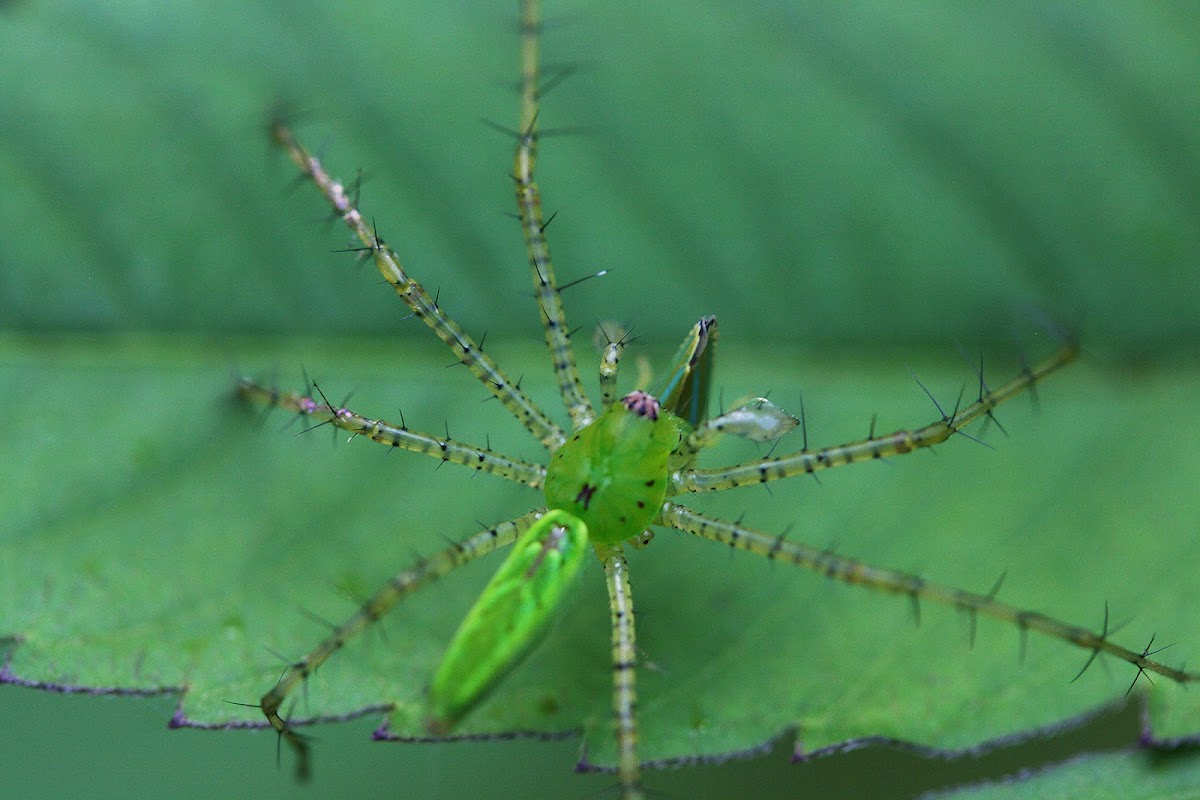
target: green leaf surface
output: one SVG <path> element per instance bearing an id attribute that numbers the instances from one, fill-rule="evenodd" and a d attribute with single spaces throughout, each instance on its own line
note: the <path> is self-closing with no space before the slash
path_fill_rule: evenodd
<path id="1" fill-rule="evenodd" d="M 982 348 L 993 385 L 1055 346 L 1022 312 L 1043 309 L 1079 329 L 1088 357 L 1039 389 L 1041 414 L 1015 402 L 981 448 L 962 438 L 940 449 L 773 490 L 743 489 L 695 505 L 856 557 L 983 593 L 1006 571 L 1001 599 L 1099 630 L 1106 605 L 1126 647 L 1175 645 L 1160 656 L 1171 664 L 1200 662 L 1194 576 L 1200 563 L 1198 473 L 1200 157 L 1191 123 L 1200 107 L 1195 11 L 1187 4 L 1150 13 L 1120 4 L 920 4 L 548 8 L 547 59 L 579 68 L 546 99 L 542 125 L 582 129 L 544 142 L 540 170 L 561 279 L 612 271 L 566 294 L 588 385 L 596 360 L 585 334 L 601 318 L 627 322 L 659 369 L 698 315 L 721 318 L 715 385 L 728 400 L 759 393 L 796 412 L 802 389 L 814 444 L 861 438 L 874 412 L 883 431 L 937 418 L 906 366 L 947 406 L 973 378 L 952 344 Z M 345 245 L 344 232 L 315 225 L 325 209 L 267 149 L 260 123 L 280 98 L 302 111 L 302 133 L 343 176 L 364 168 L 363 209 L 445 308 L 548 407 L 556 405 L 516 224 L 508 219 L 510 143 L 477 120 L 514 124 L 515 21 L 507 10 L 466 13 L 443 5 L 178 3 L 152 11 L 135 4 L 13 2 L 0 12 L 0 182 L 0 395 L 11 422 L 0 449 L 0 626 L 13 680 L 128 690 L 180 689 L 180 714 L 198 725 L 258 721 L 254 704 L 288 660 L 304 653 L 364 595 L 421 554 L 541 503 L 535 493 L 364 442 L 340 443 L 237 407 L 230 394 L 235 369 L 301 386 L 301 367 L 357 410 L 430 431 L 535 459 L 540 450 L 432 339 L 370 270 L 327 251 Z M 874 737 L 951 751 L 1068 722 L 1124 697 L 1135 671 L 1103 660 L 1071 683 L 1088 654 L 1032 635 L 1021 659 L 1018 632 L 982 619 L 972 648 L 966 618 L 926 606 L 916 627 L 908 605 L 665 532 L 630 558 L 639 623 L 642 758 L 663 761 L 744 752 L 795 730 L 804 753 Z M 414 598 L 310 679 L 296 716 L 339 716 L 387 704 L 392 733 L 421 735 L 425 688 L 443 648 L 498 558 L 468 567 Z M 598 564 L 587 565 L 575 598 L 542 647 L 464 724 L 464 732 L 584 731 L 589 762 L 610 763 L 607 607 Z M 1200 736 L 1200 698 L 1164 681 L 1142 682 L 1152 736 L 1163 739 Z"/>
<path id="2" fill-rule="evenodd" d="M 1009 798 L 1058 800 L 1065 797 L 1098 800 L 1192 800 L 1200 796 L 1200 759 L 1185 754 L 1163 755 L 1125 752 L 1082 757 L 1068 764 L 1018 779 L 934 796 L 943 800 L 1005 800 Z"/>

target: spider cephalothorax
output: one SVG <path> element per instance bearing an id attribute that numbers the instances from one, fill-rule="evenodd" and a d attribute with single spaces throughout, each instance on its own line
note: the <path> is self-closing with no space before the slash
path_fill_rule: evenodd
<path id="1" fill-rule="evenodd" d="M 548 507 L 571 512 L 587 525 L 590 538 L 595 542 L 615 544 L 639 534 L 652 523 L 664 501 L 668 482 L 668 459 L 678 443 L 684 426 L 679 418 L 661 409 L 658 399 L 639 391 L 627 395 L 600 414 L 596 420 L 572 435 L 551 457 L 547 470 L 545 493 Z"/>

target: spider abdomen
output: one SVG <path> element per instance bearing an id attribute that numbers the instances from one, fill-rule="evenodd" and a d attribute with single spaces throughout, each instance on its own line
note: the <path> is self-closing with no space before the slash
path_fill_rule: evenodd
<path id="1" fill-rule="evenodd" d="M 642 391 L 631 393 L 612 405 L 592 423 L 573 434 L 552 456 L 545 481 L 545 492 L 549 508 L 566 510 L 587 524 L 589 537 L 595 543 L 617 543 L 638 535 L 653 521 L 664 501 L 667 484 L 668 458 L 679 442 L 683 422 L 661 408 L 658 400 Z"/>

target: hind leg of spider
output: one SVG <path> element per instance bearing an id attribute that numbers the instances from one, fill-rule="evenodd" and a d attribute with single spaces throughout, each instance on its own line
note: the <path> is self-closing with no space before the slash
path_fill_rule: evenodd
<path id="1" fill-rule="evenodd" d="M 414 566 L 397 573 L 352 616 L 339 625 L 312 651 L 288 667 L 272 689 L 261 698 L 260 708 L 271 725 L 289 744 L 297 754 L 297 777 L 303 781 L 310 773 L 308 744 L 278 712 L 288 696 L 334 653 L 365 629 L 376 622 L 398 602 L 430 582 L 500 547 L 511 544 L 541 516 L 544 511 L 534 511 L 515 519 L 481 531 L 423 560 Z"/>
<path id="2" fill-rule="evenodd" d="M 619 546 L 607 545 L 596 545 L 596 551 L 603 564 L 609 596 L 612 634 L 613 714 L 618 757 L 617 768 L 622 800 L 640 800 L 644 797 L 640 787 L 640 762 L 637 755 L 638 735 L 636 713 L 637 700 L 636 679 L 637 659 L 634 611 L 627 561 Z"/>
<path id="3" fill-rule="evenodd" d="M 1139 674 L 1155 673 L 1182 684 L 1200 682 L 1200 673 L 1171 667 L 1151 659 L 1149 650 L 1133 651 L 1109 641 L 1107 629 L 1098 634 L 1088 629 L 1061 621 L 1038 612 L 1018 608 L 996 600 L 993 592 L 982 594 L 928 582 L 916 575 L 875 567 L 859 561 L 797 543 L 735 523 L 706 516 L 682 506 L 667 502 L 657 522 L 705 539 L 781 562 L 793 564 L 844 583 L 863 586 L 882 592 L 907 596 L 915 603 L 930 601 L 966 612 L 973 618 L 979 614 L 1009 623 L 1022 631 L 1033 630 L 1076 646 L 1093 654 L 1106 653 L 1137 667 Z"/>

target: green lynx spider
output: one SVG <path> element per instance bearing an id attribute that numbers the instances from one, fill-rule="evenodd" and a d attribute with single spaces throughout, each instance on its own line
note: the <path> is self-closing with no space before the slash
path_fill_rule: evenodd
<path id="1" fill-rule="evenodd" d="M 300 774 L 307 772 L 307 743 L 279 713 L 287 697 L 324 661 L 409 594 L 465 564 L 507 544 L 514 547 L 452 640 L 430 688 L 430 730 L 443 734 L 470 711 L 535 644 L 591 544 L 603 567 L 609 595 L 612 632 L 613 717 L 622 797 L 641 798 L 636 705 L 637 652 L 632 595 L 623 545 L 644 546 L 651 525 L 665 526 L 848 583 L 938 603 L 1041 632 L 1093 653 L 1107 653 L 1137 667 L 1182 682 L 1200 681 L 1200 674 L 1174 669 L 1109 641 L 1107 636 L 999 602 L 992 596 L 931 584 L 914 575 L 875 567 L 694 511 L 674 501 L 675 496 L 769 482 L 867 460 L 902 455 L 945 442 L 963 428 L 1074 360 L 1079 350 L 1069 337 L 1054 355 L 993 390 L 981 385 L 978 400 L 925 426 L 840 445 L 763 458 L 720 469 L 693 469 L 696 454 L 724 432 L 759 441 L 774 440 L 797 422 L 763 399 L 756 400 L 709 420 L 704 416 L 717 330 L 715 318 L 702 318 L 690 332 L 658 398 L 640 391 L 617 397 L 617 374 L 624 341 L 609 342 L 599 368 L 602 405 L 598 412 L 583 391 L 546 239 L 538 187 L 534 179 L 539 93 L 539 18 L 536 0 L 523 0 L 521 14 L 521 117 L 514 164 L 517 203 L 546 340 L 572 429 L 565 433 L 440 307 L 405 269 L 395 251 L 379 238 L 341 182 L 334 180 L 281 122 L 271 134 L 349 228 L 400 298 L 551 454 L 545 467 L 364 416 L 305 393 L 285 393 L 244 378 L 237 388 L 242 399 L 290 411 L 393 447 L 415 451 L 545 491 L 547 507 L 482 531 L 396 574 L 355 613 L 285 672 L 259 704 L 269 723 L 297 750 Z"/>

